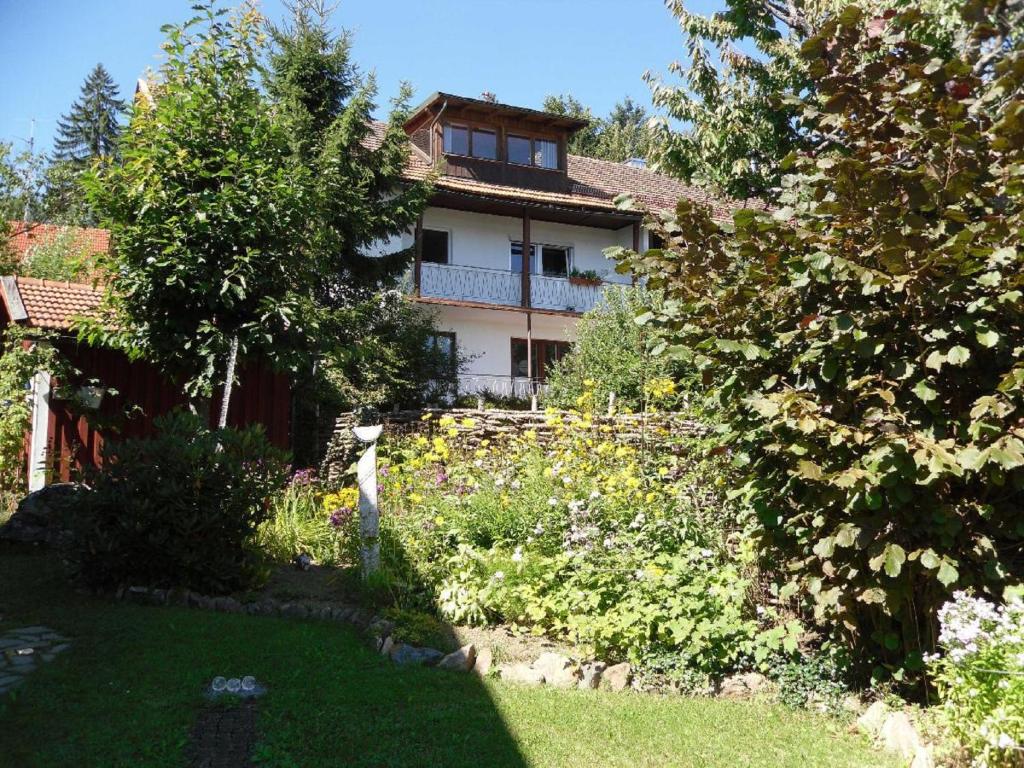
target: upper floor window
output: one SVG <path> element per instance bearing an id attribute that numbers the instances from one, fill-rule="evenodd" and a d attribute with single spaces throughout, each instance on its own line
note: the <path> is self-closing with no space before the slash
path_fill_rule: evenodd
<path id="1" fill-rule="evenodd" d="M 469 130 L 467 127 L 450 124 L 445 124 L 444 129 L 444 151 L 446 154 L 469 155 Z"/>
<path id="2" fill-rule="evenodd" d="M 507 156 L 508 162 L 513 163 L 527 165 L 531 164 L 532 153 L 531 146 L 531 140 L 525 137 L 509 135 L 507 141 Z"/>
<path id="3" fill-rule="evenodd" d="M 536 138 L 514 135 L 508 135 L 507 140 L 507 156 L 508 162 L 517 164 L 534 166 L 549 169 L 558 169 L 559 165 L 558 154 L 558 143 L 553 140 Z"/>
<path id="4" fill-rule="evenodd" d="M 421 260 L 428 263 L 443 264 L 449 264 L 449 233 L 444 230 L 423 229 L 421 245 Z"/>
<path id="5" fill-rule="evenodd" d="M 558 147 L 557 142 L 549 140 L 537 139 L 534 142 L 534 164 L 540 167 L 550 169 L 558 169 Z"/>
<path id="6" fill-rule="evenodd" d="M 491 130 L 481 129 L 474 129 L 472 132 L 472 138 L 471 153 L 473 157 L 495 160 L 497 159 L 497 137 L 495 132 Z"/>
<path id="7" fill-rule="evenodd" d="M 497 135 L 495 131 L 487 128 L 472 128 L 455 124 L 445 124 L 443 134 L 445 154 L 460 155 L 493 160 L 497 160 Z"/>

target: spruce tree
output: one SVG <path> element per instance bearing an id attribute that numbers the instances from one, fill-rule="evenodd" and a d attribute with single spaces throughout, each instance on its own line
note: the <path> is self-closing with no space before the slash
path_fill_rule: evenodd
<path id="1" fill-rule="evenodd" d="M 328 307 L 350 307 L 391 283 L 406 270 L 413 256 L 411 248 L 380 256 L 368 254 L 371 247 L 411 229 L 427 201 L 429 184 L 408 182 L 402 177 L 410 147 L 403 126 L 408 116 L 409 89 L 404 85 L 379 140 L 372 140 L 376 87 L 373 77 L 361 77 L 350 58 L 349 33 L 333 33 L 329 26 L 330 11 L 321 0 L 296 0 L 289 25 L 271 29 L 273 45 L 267 82 L 268 92 L 285 119 L 290 133 L 293 161 L 306 168 L 313 180 L 312 197 L 308 200 L 304 246 L 319 275 L 318 304 Z"/>
<path id="2" fill-rule="evenodd" d="M 111 157 L 116 154 L 118 136 L 120 132 L 119 119 L 126 109 L 125 102 L 120 99 L 117 87 L 102 64 L 97 64 L 84 82 L 79 99 L 74 102 L 69 113 L 61 117 L 58 123 L 58 132 L 55 142 L 55 158 L 60 161 L 68 161 L 81 165 L 95 158 Z"/>

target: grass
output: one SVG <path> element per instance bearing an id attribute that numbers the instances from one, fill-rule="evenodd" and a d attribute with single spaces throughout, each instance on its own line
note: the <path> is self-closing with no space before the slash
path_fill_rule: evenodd
<path id="1" fill-rule="evenodd" d="M 324 623 L 119 604 L 73 592 L 55 570 L 55 558 L 38 550 L 0 546 L 0 632 L 30 624 L 45 624 L 73 638 L 73 648 L 35 672 L 14 695 L 0 701 L 0 766 L 181 767 L 189 729 L 202 703 L 202 688 L 214 675 L 255 675 L 270 691 L 259 703 L 257 765 L 312 768 L 331 766 L 688 766 L 706 768 L 746 766 L 890 766 L 889 762 L 837 722 L 776 706 L 708 700 L 521 688 L 464 674 L 418 669 L 398 669 L 365 648 L 347 628 Z"/>

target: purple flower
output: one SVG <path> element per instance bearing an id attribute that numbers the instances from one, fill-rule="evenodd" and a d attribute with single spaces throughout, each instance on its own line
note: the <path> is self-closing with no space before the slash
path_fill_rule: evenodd
<path id="1" fill-rule="evenodd" d="M 315 469 L 310 468 L 295 470 L 290 480 L 290 485 L 294 487 L 303 486 L 308 486 L 312 484 L 316 481 L 316 473 Z"/>
<path id="2" fill-rule="evenodd" d="M 382 477 L 387 477 L 389 474 L 389 465 L 384 465 L 379 468 L 379 475 Z"/>
<path id="3" fill-rule="evenodd" d="M 437 472 L 435 479 L 435 483 L 439 486 L 444 484 L 448 478 L 447 474 L 443 470 Z"/>
<path id="4" fill-rule="evenodd" d="M 330 524 L 336 528 L 341 528 L 347 525 L 353 517 L 353 510 L 348 507 L 342 507 L 331 513 L 329 520 Z"/>

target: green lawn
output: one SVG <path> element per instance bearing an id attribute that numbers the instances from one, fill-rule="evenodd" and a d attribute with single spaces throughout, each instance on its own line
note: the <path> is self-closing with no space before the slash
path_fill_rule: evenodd
<path id="1" fill-rule="evenodd" d="M 43 553 L 0 545 L 0 630 L 41 623 L 73 638 L 73 648 L 36 672 L 13 696 L 0 701 L 0 766 L 36 766 L 182 766 L 188 731 L 202 702 L 201 689 L 214 675 L 254 675 L 270 689 L 259 705 L 258 765 L 277 766 L 638 766 L 874 766 L 891 764 L 838 723 L 778 707 L 718 701 L 524 688 L 436 670 L 398 669 L 366 649 L 349 630 L 331 624 L 123 605 L 74 593 L 53 570 L 53 557 Z"/>

